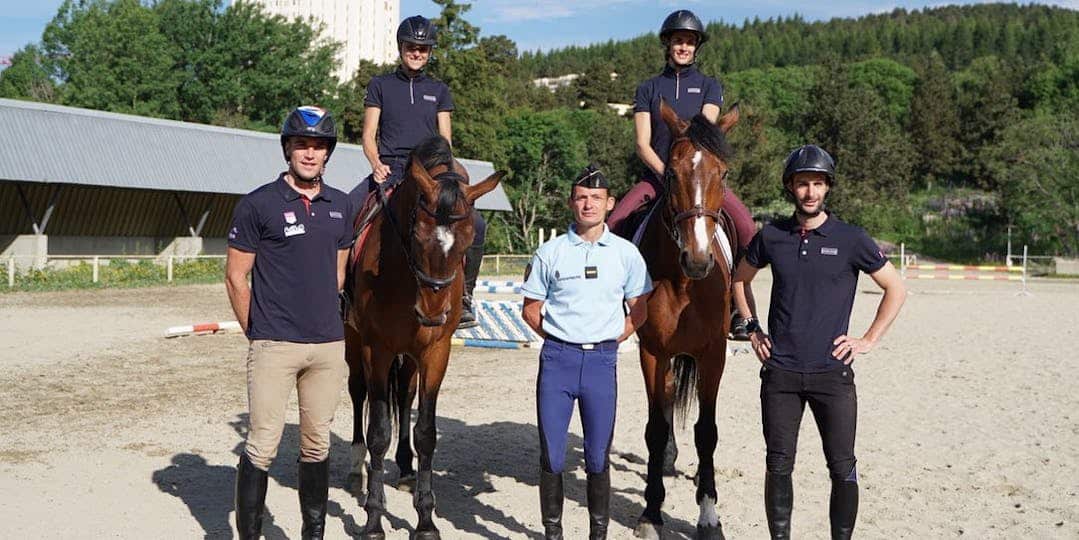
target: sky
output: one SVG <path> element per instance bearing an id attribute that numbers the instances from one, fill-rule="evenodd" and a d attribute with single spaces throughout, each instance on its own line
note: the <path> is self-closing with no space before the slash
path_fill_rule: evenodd
<path id="1" fill-rule="evenodd" d="M 890 11 L 898 7 L 917 9 L 948 4 L 973 4 L 986 2 L 972 1 L 944 2 L 844 0 L 824 2 L 806 2 L 802 0 L 757 0 L 753 2 L 720 0 L 478 0 L 464 17 L 481 29 L 481 35 L 503 34 L 515 41 L 520 51 L 541 50 L 628 38 L 657 30 L 664 17 L 675 9 L 691 9 L 706 22 L 717 20 L 737 24 L 754 17 L 764 19 L 797 14 L 810 21 L 850 17 Z M 29 43 L 38 42 L 44 29 L 63 0 L 0 0 L 0 56 L 8 56 Z M 402 17 L 418 14 L 430 17 L 438 16 L 438 6 L 429 0 L 400 0 Z M 1079 9 L 1079 0 L 1058 0 L 1047 2 L 1032 2 Z"/>

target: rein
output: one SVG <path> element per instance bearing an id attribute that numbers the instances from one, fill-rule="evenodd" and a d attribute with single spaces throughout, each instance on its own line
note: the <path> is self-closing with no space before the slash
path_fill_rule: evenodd
<path id="1" fill-rule="evenodd" d="M 434 278 L 419 268 L 411 248 L 410 240 L 413 236 L 418 208 L 422 209 L 425 213 L 438 220 L 437 213 L 429 208 L 422 201 L 418 200 L 411 210 L 407 236 L 402 233 L 402 229 L 389 205 L 389 200 L 380 188 L 377 192 L 385 214 L 395 234 L 401 241 L 401 245 L 405 255 L 406 261 L 413 276 L 421 287 L 431 288 L 435 293 L 453 283 L 457 273 L 455 269 L 448 278 Z M 445 217 L 451 224 L 465 219 L 469 214 L 459 215 L 455 213 Z"/>

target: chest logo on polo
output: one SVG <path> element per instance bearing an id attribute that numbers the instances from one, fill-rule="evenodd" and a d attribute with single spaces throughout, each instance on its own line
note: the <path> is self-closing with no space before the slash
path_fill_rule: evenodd
<path id="1" fill-rule="evenodd" d="M 337 219 L 343 219 L 343 215 L 341 212 L 335 211 L 329 211 L 328 215 L 329 215 L 330 218 Z"/>
<path id="2" fill-rule="evenodd" d="M 560 272 L 556 270 L 555 277 L 556 281 L 565 281 L 577 279 L 581 279 L 581 275 L 577 274 L 566 276 L 562 276 Z"/>
<path id="3" fill-rule="evenodd" d="M 285 226 L 284 233 L 285 237 L 288 237 L 305 234 L 305 225 L 301 223 L 293 225 Z"/>
<path id="4" fill-rule="evenodd" d="M 687 93 L 693 94 L 697 94 L 701 93 L 701 88 L 697 87 L 693 87 L 695 88 L 689 88 L 687 89 Z"/>
<path id="5" fill-rule="evenodd" d="M 433 95 L 423 95 L 423 99 L 426 101 L 432 102 L 436 102 L 437 101 L 437 97 Z"/>
<path id="6" fill-rule="evenodd" d="M 291 225 L 296 223 L 296 217 L 295 213 L 291 211 L 288 211 L 283 213 L 284 218 L 286 223 Z"/>
<path id="7" fill-rule="evenodd" d="M 822 247 L 820 250 L 820 254 L 823 255 L 835 256 L 838 255 L 838 249 L 833 247 Z"/>
<path id="8" fill-rule="evenodd" d="M 594 279 L 598 278 L 598 268 L 595 266 L 586 266 L 584 270 L 584 275 L 585 279 Z"/>

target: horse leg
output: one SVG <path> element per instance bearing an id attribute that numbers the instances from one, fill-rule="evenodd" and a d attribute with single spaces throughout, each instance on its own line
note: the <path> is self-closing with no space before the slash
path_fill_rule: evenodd
<path id="1" fill-rule="evenodd" d="M 410 357 L 403 354 L 401 365 L 397 374 L 397 405 L 399 434 L 395 456 L 395 460 L 400 472 L 396 488 L 410 493 L 414 492 L 416 477 L 413 467 L 413 456 L 411 430 L 411 406 L 416 393 L 416 362 Z"/>
<path id="2" fill-rule="evenodd" d="M 449 353 L 449 339 L 444 342 L 433 344 L 425 351 L 419 367 L 419 411 L 414 433 L 416 450 L 418 455 L 418 471 L 416 477 L 416 488 L 414 494 L 414 504 L 419 516 L 414 539 L 419 540 L 440 540 L 440 534 L 433 520 L 435 504 L 432 482 L 432 469 L 437 437 L 436 416 L 437 397 L 446 369 Z"/>
<path id="3" fill-rule="evenodd" d="M 346 326 L 346 339 L 345 356 L 349 366 L 348 389 L 352 403 L 354 428 L 353 426 L 349 475 L 353 480 L 352 484 L 354 495 L 362 501 L 365 494 L 364 467 L 367 454 L 367 449 L 364 433 L 364 406 L 367 394 L 366 384 L 363 369 L 362 360 L 360 356 L 358 336 L 351 328 Z"/>
<path id="4" fill-rule="evenodd" d="M 720 354 L 718 363 L 715 356 L 703 356 L 707 361 L 697 362 L 700 373 L 697 385 L 699 410 L 698 420 L 694 427 L 695 443 L 698 459 L 696 501 L 699 506 L 699 515 L 697 527 L 697 538 L 721 540 L 724 538 L 720 521 L 716 511 L 717 494 L 715 484 L 714 453 L 718 439 L 716 420 L 716 404 L 719 386 L 724 365 L 723 358 Z"/>
<path id="5" fill-rule="evenodd" d="M 668 437 L 666 446 L 664 450 L 663 473 L 666 476 L 675 476 L 677 472 L 675 466 L 678 455 L 678 451 L 674 428 L 674 400 L 669 398 L 675 393 L 675 387 L 673 370 L 668 369 L 664 377 L 664 395 L 666 398 L 663 405 L 663 415 L 668 427 Z"/>
<path id="6" fill-rule="evenodd" d="M 372 368 L 366 373 L 369 402 L 368 410 L 369 416 L 367 438 L 370 454 L 367 483 L 368 495 L 364 505 L 367 516 L 367 522 L 361 535 L 364 540 L 384 540 L 385 536 L 382 526 L 382 517 L 385 512 L 384 471 L 384 458 L 389 446 L 392 433 L 390 413 L 388 372 L 393 359 L 391 354 L 372 355 L 371 361 L 366 364 Z"/>
<path id="7" fill-rule="evenodd" d="M 658 356 L 642 347 L 640 351 L 640 359 L 649 405 L 648 421 L 646 426 L 645 435 L 648 452 L 647 473 L 645 495 L 646 505 L 634 532 L 636 537 L 657 540 L 661 537 L 663 524 L 662 507 L 665 497 L 665 489 L 663 485 L 663 470 L 667 443 L 670 430 L 666 416 L 665 409 L 671 401 L 668 395 L 667 377 L 670 370 L 669 355 Z"/>

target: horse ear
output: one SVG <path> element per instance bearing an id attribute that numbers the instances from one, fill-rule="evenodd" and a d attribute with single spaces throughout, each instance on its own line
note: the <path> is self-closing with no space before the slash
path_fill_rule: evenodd
<path id="1" fill-rule="evenodd" d="M 740 110 L 738 102 L 735 102 L 731 107 L 726 114 L 718 118 L 716 123 L 720 130 L 726 133 L 740 120 Z"/>
<path id="2" fill-rule="evenodd" d="M 417 184 L 427 201 L 432 202 L 437 201 L 438 189 L 438 183 L 429 175 L 427 171 L 418 160 L 413 159 L 410 164 L 409 171 L 410 175 Z"/>
<path id="3" fill-rule="evenodd" d="M 500 181 L 505 175 L 507 171 L 498 171 L 477 184 L 468 186 L 464 188 L 465 195 L 470 205 L 473 205 L 477 199 L 493 190 L 498 185 Z"/>
<path id="4" fill-rule="evenodd" d="M 661 98 L 660 109 L 660 115 L 662 120 L 668 127 L 669 131 L 673 134 L 680 135 L 685 131 L 687 124 L 680 119 L 674 109 L 668 105 L 665 99 Z"/>

